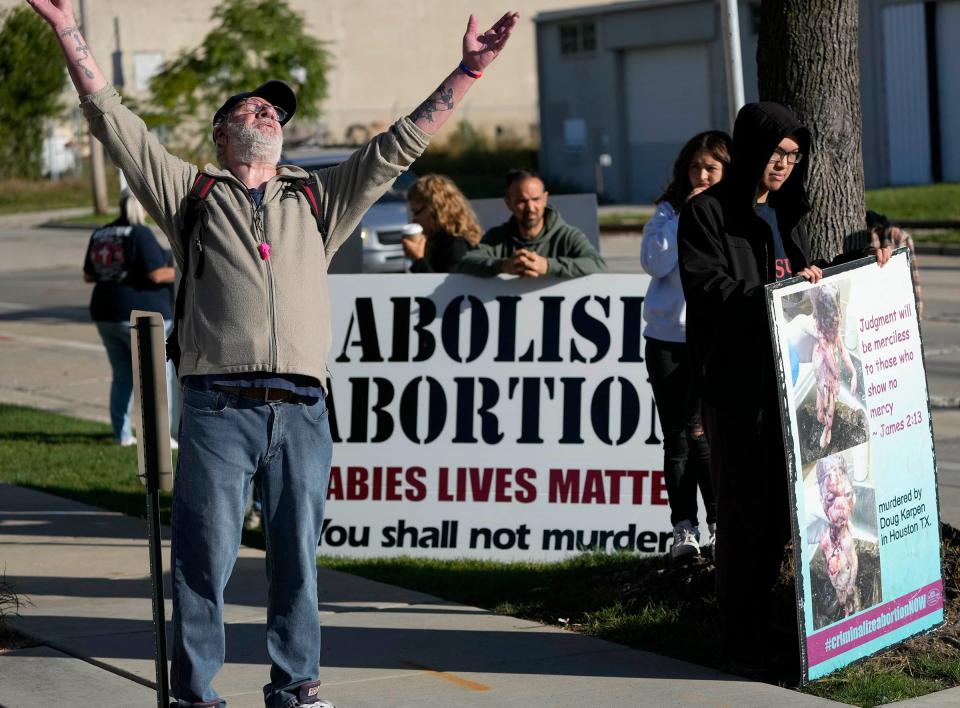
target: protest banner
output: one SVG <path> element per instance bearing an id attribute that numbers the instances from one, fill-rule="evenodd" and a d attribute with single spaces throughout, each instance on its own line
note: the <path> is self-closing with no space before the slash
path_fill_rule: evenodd
<path id="1" fill-rule="evenodd" d="M 672 541 L 659 428 L 642 354 L 642 306 L 649 278 L 643 275 L 597 275 L 574 279 L 484 279 L 463 275 L 381 275 L 364 277 L 330 276 L 339 305 L 332 317 L 330 424 L 334 442 L 334 458 L 320 553 L 361 557 L 408 555 L 447 558 L 469 557 L 508 560 L 553 560 L 587 549 L 663 553 Z"/>
<path id="2" fill-rule="evenodd" d="M 778 376 L 790 481 L 794 553 L 804 679 L 809 681 L 943 623 L 943 586 L 940 562 L 940 537 L 935 454 L 921 339 L 907 249 L 900 249 L 882 270 L 872 258 L 824 271 L 824 279 L 815 286 L 799 278 L 766 287 Z"/>

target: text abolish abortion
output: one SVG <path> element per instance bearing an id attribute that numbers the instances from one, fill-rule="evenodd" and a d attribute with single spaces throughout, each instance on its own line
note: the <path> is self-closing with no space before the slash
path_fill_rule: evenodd
<path id="1" fill-rule="evenodd" d="M 430 373 L 399 382 L 385 375 L 347 376 L 348 389 L 333 379 L 328 403 L 333 442 L 385 443 L 398 431 L 414 444 L 431 444 L 449 429 L 451 443 L 499 444 L 505 436 L 501 422 L 507 408 L 519 408 L 515 443 L 544 444 L 540 426 L 542 405 L 559 402 L 561 426 L 554 442 L 567 445 L 583 445 L 585 434 L 606 445 L 622 445 L 632 440 L 639 430 L 648 428 L 640 416 L 645 407 L 649 412 L 648 444 L 658 444 L 652 405 L 641 406 L 641 394 L 629 376 L 611 375 L 595 383 L 582 376 L 515 376 L 516 364 L 610 364 L 611 374 L 630 371 L 643 361 L 641 343 L 643 297 L 582 296 L 568 304 L 563 296 L 536 297 L 537 314 L 518 317 L 519 296 L 498 296 L 489 304 L 474 296 L 454 297 L 440 315 L 439 339 L 428 327 L 438 320 L 437 306 L 430 298 L 390 297 L 389 317 L 378 323 L 372 298 L 356 298 L 336 364 L 351 364 L 351 375 L 360 364 L 376 364 L 381 374 L 390 363 L 434 363 Z M 337 400 L 341 409 L 350 411 L 349 432 L 341 430 L 346 420 L 337 415 Z M 476 361 L 489 349 L 491 355 L 484 364 Z M 461 332 L 466 313 L 470 313 L 468 330 Z M 389 336 L 378 325 L 389 321 Z M 479 370 L 460 368 L 475 361 Z M 536 322 L 536 328 L 526 327 L 525 321 Z M 391 347 L 385 358 L 382 343 Z M 520 330 L 526 339 L 518 346 Z M 611 410 L 619 400 L 619 412 Z M 594 351 L 583 353 L 588 344 Z"/>

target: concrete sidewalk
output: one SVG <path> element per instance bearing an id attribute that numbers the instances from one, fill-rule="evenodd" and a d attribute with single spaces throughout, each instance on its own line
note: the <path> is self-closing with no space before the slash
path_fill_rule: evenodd
<path id="1" fill-rule="evenodd" d="M 320 570 L 324 694 L 343 708 L 385 707 L 554 706 L 811 706 L 839 704 L 528 621 L 511 618 L 337 572 Z M 30 490 L 0 484 L 0 541 L 7 580 L 28 602 L 12 625 L 46 644 L 0 655 L 0 705 L 9 708 L 67 705 L 126 708 L 155 705 L 152 622 L 146 530 L 144 521 Z M 227 659 L 215 685 L 234 708 L 262 706 L 261 686 L 268 678 L 269 662 L 264 649 L 265 587 L 262 552 L 243 547 L 227 593 Z"/>

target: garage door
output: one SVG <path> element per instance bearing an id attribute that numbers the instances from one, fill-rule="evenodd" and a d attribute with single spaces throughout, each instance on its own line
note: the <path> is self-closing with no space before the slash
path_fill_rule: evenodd
<path id="1" fill-rule="evenodd" d="M 940 121 L 943 179 L 947 181 L 960 181 L 960 79 L 958 79 L 958 67 L 960 67 L 960 44 L 957 40 L 960 35 L 960 1 L 937 3 L 937 60 L 939 85 Z"/>
<path id="2" fill-rule="evenodd" d="M 650 203 L 657 197 L 670 176 L 674 159 L 685 142 L 695 134 L 711 128 L 708 45 L 698 44 L 634 50 L 625 53 L 624 74 L 627 114 L 627 136 L 631 200 L 640 203 Z"/>
<path id="3" fill-rule="evenodd" d="M 930 183 L 932 172 L 930 146 L 929 100 L 927 86 L 926 36 L 923 3 L 885 6 L 882 13 L 884 65 L 890 184 L 895 185 Z"/>

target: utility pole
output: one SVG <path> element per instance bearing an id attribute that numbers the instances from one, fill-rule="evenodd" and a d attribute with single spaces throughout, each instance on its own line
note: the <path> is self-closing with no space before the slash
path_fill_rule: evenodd
<path id="1" fill-rule="evenodd" d="M 724 52 L 726 61 L 727 97 L 731 132 L 738 111 L 745 103 L 739 21 L 738 0 L 721 0 L 720 5 Z"/>
<path id="2" fill-rule="evenodd" d="M 88 132 L 93 204 L 94 213 L 100 215 L 106 214 L 108 210 L 108 204 L 103 149 L 101 143 L 93 136 L 92 132 Z M 87 21 L 86 0 L 80 0 L 81 26 L 88 45 L 92 45 L 90 34 L 90 25 Z"/>

